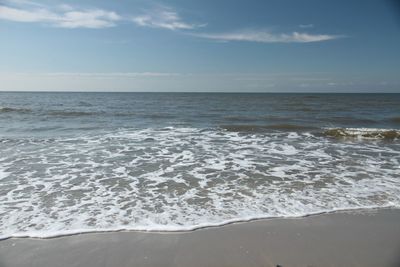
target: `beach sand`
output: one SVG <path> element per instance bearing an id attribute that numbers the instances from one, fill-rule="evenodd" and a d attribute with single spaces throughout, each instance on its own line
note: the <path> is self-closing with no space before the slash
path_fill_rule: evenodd
<path id="1" fill-rule="evenodd" d="M 36 266 L 40 267 L 75 266 L 97 267 L 104 266 L 120 267 L 131 266 L 186 266 L 220 266 L 283 266 L 364 266 L 382 267 L 387 266 L 400 267 L 400 210 L 395 209 L 342 212 L 291 219 L 272 219 L 232 224 L 224 226 L 197 230 L 190 232 L 166 233 L 131 232 L 117 232 L 84 234 L 47 239 L 15 238 L 0 241 L 0 266 Z"/>

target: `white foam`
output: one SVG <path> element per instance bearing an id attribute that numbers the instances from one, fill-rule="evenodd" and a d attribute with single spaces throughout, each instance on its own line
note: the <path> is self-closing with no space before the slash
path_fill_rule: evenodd
<path id="1" fill-rule="evenodd" d="M 400 207 L 400 143 L 354 142 L 340 142 L 304 133 L 284 133 L 242 134 L 217 130 L 203 130 L 191 128 L 163 128 L 165 129 L 119 130 L 96 136 L 82 136 L 74 138 L 60 138 L 52 141 L 29 139 L 0 143 L 0 190 L 6 193 L 0 196 L 0 238 L 28 236 L 35 237 L 49 237 L 87 232 L 129 230 L 154 231 L 181 231 L 261 218 L 284 217 L 295 217 L 347 209 Z M 142 141 L 150 138 L 155 141 Z"/>
<path id="2" fill-rule="evenodd" d="M 0 181 L 8 177 L 10 173 L 6 172 L 5 171 L 0 169 Z"/>

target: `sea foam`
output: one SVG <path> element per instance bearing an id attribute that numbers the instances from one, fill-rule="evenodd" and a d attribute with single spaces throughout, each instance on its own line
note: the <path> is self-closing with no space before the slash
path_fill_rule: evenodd
<path id="1" fill-rule="evenodd" d="M 0 237 L 48 237 L 87 232 L 129 230 L 156 231 L 180 231 L 260 218 L 295 217 L 347 209 L 400 207 L 400 143 L 389 144 L 376 140 L 365 142 L 339 141 L 305 132 L 284 132 L 250 133 L 233 132 L 217 129 L 179 128 L 168 127 L 157 129 L 122 129 L 105 132 L 101 134 L 53 138 L 8 138 L 0 142 Z"/>

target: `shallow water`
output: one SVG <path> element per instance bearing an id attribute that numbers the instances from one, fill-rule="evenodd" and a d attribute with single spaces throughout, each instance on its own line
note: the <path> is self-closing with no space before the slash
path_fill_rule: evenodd
<path id="1" fill-rule="evenodd" d="M 399 138 L 400 94 L 208 94 L 154 93 L 0 93 L 0 237 L 21 236 L 43 237 L 80 232 L 124 229 L 139 230 L 188 230 L 206 226 L 256 218 L 305 216 L 310 214 L 346 209 L 392 207 L 400 207 L 400 144 Z"/>

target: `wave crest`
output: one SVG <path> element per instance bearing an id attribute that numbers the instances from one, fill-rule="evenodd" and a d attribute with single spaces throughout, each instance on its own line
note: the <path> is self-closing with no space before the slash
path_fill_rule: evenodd
<path id="1" fill-rule="evenodd" d="M 27 113 L 31 111 L 30 109 L 22 108 L 3 107 L 0 107 L 0 113 Z"/>
<path id="2" fill-rule="evenodd" d="M 326 129 L 323 133 L 325 136 L 339 138 L 356 138 L 377 139 L 395 139 L 400 138 L 400 130 L 392 129 L 384 129 L 362 128 L 328 128 L 330 129 Z"/>
<path id="3" fill-rule="evenodd" d="M 400 123 L 400 115 L 399 117 L 395 117 L 391 118 L 391 122 L 396 123 Z"/>
<path id="4" fill-rule="evenodd" d="M 225 130 L 231 132 L 262 132 L 270 130 L 277 130 L 296 131 L 300 131 L 316 129 L 315 127 L 307 126 L 292 124 L 283 124 L 263 125 L 259 125 L 239 124 L 236 124 L 232 125 L 221 125 L 220 127 Z"/>

